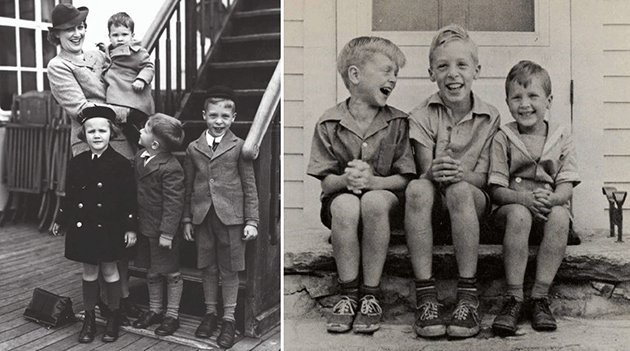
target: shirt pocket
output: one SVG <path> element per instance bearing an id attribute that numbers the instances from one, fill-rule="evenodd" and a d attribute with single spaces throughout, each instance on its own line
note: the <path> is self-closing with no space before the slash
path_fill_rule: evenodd
<path id="1" fill-rule="evenodd" d="M 377 172 L 379 176 L 389 176 L 391 172 L 394 157 L 396 150 L 396 144 L 381 143 L 379 148 L 376 173 Z"/>

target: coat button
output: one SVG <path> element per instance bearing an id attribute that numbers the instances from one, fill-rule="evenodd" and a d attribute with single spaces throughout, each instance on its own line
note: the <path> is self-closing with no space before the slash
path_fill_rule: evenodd
<path id="1" fill-rule="evenodd" d="M 100 204 L 99 202 L 97 205 L 98 208 L 101 208 L 102 206 L 101 202 Z"/>
<path id="2" fill-rule="evenodd" d="M 82 223 L 80 222 L 78 222 L 77 221 L 76 226 L 80 228 L 81 226 L 82 228 Z"/>
<path id="3" fill-rule="evenodd" d="M 101 224 L 97 224 L 98 229 L 99 228 L 102 228 L 102 225 Z"/>
<path id="4" fill-rule="evenodd" d="M 517 183 L 521 183 L 522 179 L 520 177 L 516 177 L 515 180 Z"/>
<path id="5" fill-rule="evenodd" d="M 97 182 L 97 187 L 100 188 L 102 188 L 103 185 L 100 181 L 98 184 Z"/>
<path id="6" fill-rule="evenodd" d="M 210 179 L 211 184 L 213 181 L 214 183 L 214 179 Z"/>
<path id="7" fill-rule="evenodd" d="M 83 208 L 83 204 L 81 203 L 79 203 L 78 206 L 78 208 Z"/>

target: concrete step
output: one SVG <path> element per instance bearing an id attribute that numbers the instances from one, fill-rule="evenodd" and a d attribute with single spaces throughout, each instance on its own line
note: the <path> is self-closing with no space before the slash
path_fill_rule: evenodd
<path id="1" fill-rule="evenodd" d="M 615 238 L 608 237 L 608 230 L 579 231 L 582 244 L 568 247 L 551 291 L 554 297 L 552 308 L 557 315 L 578 317 L 598 317 L 630 312 L 630 243 L 617 243 Z M 337 283 L 332 248 L 328 241 L 329 231 L 316 229 L 285 233 L 284 274 L 285 316 L 301 316 L 311 314 L 326 314 L 336 301 Z M 415 293 L 411 268 L 406 245 L 394 245 L 390 247 L 381 283 L 383 294 L 384 320 L 393 320 L 415 309 Z M 501 299 L 505 286 L 501 245 L 481 245 L 479 255 L 478 282 L 483 308 L 488 311 L 500 308 Z M 454 303 L 457 273 L 453 246 L 435 246 L 433 258 L 434 274 L 438 283 L 439 299 L 448 305 Z M 533 283 L 536 248 L 531 246 L 525 284 L 526 294 Z"/>

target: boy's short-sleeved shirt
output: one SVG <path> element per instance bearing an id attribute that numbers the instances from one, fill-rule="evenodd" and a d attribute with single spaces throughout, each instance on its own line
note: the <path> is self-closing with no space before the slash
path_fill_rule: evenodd
<path id="1" fill-rule="evenodd" d="M 397 174 L 412 175 L 416 174 L 416 169 L 408 136 L 408 127 L 407 114 L 387 105 L 381 108 L 363 136 L 360 132 L 358 125 L 348 109 L 347 100 L 327 110 L 317 122 L 313 138 L 310 159 L 307 169 L 307 174 L 322 180 L 329 174 L 342 175 L 349 162 L 355 159 L 360 159 L 369 164 L 376 176 L 384 177 Z"/>
<path id="2" fill-rule="evenodd" d="M 491 141 L 500 124 L 500 116 L 498 110 L 493 106 L 482 101 L 477 95 L 473 94 L 473 105 L 471 111 L 455 125 L 453 121 L 451 114 L 437 92 L 428 98 L 410 112 L 409 121 L 409 137 L 423 146 L 433 150 L 433 158 L 444 153 L 447 147 L 453 152 L 453 158 L 460 160 L 464 170 L 482 173 L 487 173 L 489 165 L 489 155 Z"/>
<path id="3" fill-rule="evenodd" d="M 516 122 L 511 122 L 501 127 L 494 138 L 491 149 L 491 158 L 488 184 L 509 187 L 511 178 L 517 183 L 525 179 L 548 184 L 554 189 L 558 184 L 570 182 L 575 186 L 580 183 L 575 152 L 571 137 L 567 128 L 553 124 L 548 124 L 548 131 L 540 159 L 534 159 L 521 139 Z"/>

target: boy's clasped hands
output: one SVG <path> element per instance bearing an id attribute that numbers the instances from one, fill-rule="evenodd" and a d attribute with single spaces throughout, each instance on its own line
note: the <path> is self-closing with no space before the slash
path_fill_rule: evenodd
<path id="1" fill-rule="evenodd" d="M 347 181 L 347 189 L 351 191 L 356 194 L 361 194 L 365 190 L 370 190 L 373 186 L 373 182 L 374 176 L 369 164 L 362 160 L 355 159 L 350 161 L 344 171 L 345 176 Z"/>
<path id="2" fill-rule="evenodd" d="M 543 188 L 538 188 L 527 194 L 526 199 L 525 205 L 531 212 L 535 220 L 545 222 L 547 221 L 547 216 L 551 211 L 552 207 L 554 206 L 551 201 L 551 196 L 553 195 L 553 191 Z"/>
<path id="3" fill-rule="evenodd" d="M 451 150 L 446 148 L 445 154 L 437 156 L 433 161 L 431 167 L 431 178 L 436 182 L 444 186 L 459 182 L 463 180 L 463 168 L 460 160 L 454 158 Z"/>

